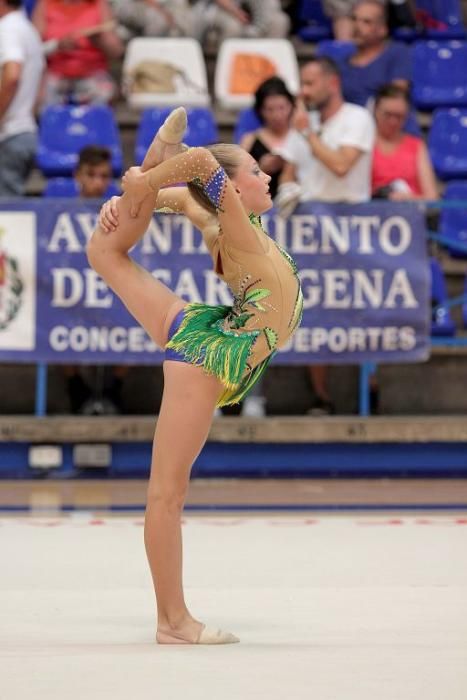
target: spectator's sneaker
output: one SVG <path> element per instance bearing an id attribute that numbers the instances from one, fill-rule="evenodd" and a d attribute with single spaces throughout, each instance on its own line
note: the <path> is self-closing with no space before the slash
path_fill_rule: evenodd
<path id="1" fill-rule="evenodd" d="M 242 408 L 240 415 L 244 417 L 259 418 L 265 417 L 266 413 L 265 407 L 266 401 L 265 396 L 259 396 L 251 395 L 246 397 L 243 403 Z"/>
<path id="2" fill-rule="evenodd" d="M 327 400 L 317 396 L 312 406 L 306 411 L 307 415 L 314 416 L 335 415 L 335 407 L 333 403 Z"/>
<path id="3" fill-rule="evenodd" d="M 115 415 L 119 414 L 118 407 L 109 400 L 105 398 L 91 398 L 82 405 L 80 412 L 83 415 L 95 416 L 106 415 Z"/>

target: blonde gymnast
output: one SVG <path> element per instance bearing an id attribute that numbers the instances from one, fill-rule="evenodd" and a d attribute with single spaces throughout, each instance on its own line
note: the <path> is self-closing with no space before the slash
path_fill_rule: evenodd
<path id="1" fill-rule="evenodd" d="M 123 196 L 109 201 L 102 208 L 97 227 L 87 247 L 89 262 L 119 297 L 160 348 L 166 348 L 163 397 L 155 433 L 145 521 L 145 545 L 154 585 L 157 607 L 157 642 L 163 644 L 222 644 L 240 641 L 233 634 L 207 627 L 192 616 L 186 605 L 183 592 L 181 518 L 192 465 L 206 441 L 216 406 L 239 402 L 259 378 L 276 350 L 287 341 L 299 324 L 302 311 L 302 295 L 295 265 L 290 256 L 270 239 L 261 227 L 259 215 L 272 207 L 268 186 L 270 179 L 245 150 L 230 144 L 219 144 L 208 148 L 187 148 L 180 144 L 186 127 L 186 114 L 182 107 L 172 112 L 155 137 L 141 168 L 129 168 L 123 179 Z M 229 285 L 234 297 L 233 306 L 210 306 L 203 304 L 189 304 L 131 260 L 129 251 L 146 231 L 154 208 L 184 213 L 201 232 L 213 261 L 216 274 Z M 169 187 L 178 183 L 187 183 L 187 187 Z"/>

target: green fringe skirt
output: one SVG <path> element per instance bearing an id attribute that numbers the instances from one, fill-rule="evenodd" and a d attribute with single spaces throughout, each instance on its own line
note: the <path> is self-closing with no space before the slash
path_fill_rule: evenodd
<path id="1" fill-rule="evenodd" d="M 263 374 L 272 357 L 272 354 L 250 371 L 248 362 L 253 346 L 261 331 L 224 330 L 223 325 L 224 321 L 232 312 L 232 307 L 223 305 L 211 306 L 204 304 L 194 303 L 186 306 L 183 310 L 183 319 L 166 345 L 166 350 L 174 352 L 184 361 L 197 366 L 202 366 L 207 373 L 215 376 L 221 381 L 225 388 L 217 403 L 219 407 L 237 403 L 241 401 Z"/>

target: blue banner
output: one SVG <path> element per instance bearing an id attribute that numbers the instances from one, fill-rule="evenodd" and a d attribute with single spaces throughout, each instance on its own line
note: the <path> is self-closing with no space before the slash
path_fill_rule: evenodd
<path id="1" fill-rule="evenodd" d="M 287 221 L 271 211 L 262 222 L 272 237 L 292 254 L 299 268 L 306 306 L 301 327 L 274 360 L 280 364 L 387 362 L 409 362 L 425 360 L 429 353 L 430 311 L 430 279 L 422 208 L 415 204 L 374 202 L 363 205 L 309 203 L 301 205 Z M 100 202 L 76 200 L 46 199 L 0 202 L 0 361 L 22 362 L 73 363 L 161 363 L 163 355 L 87 262 L 85 247 L 94 227 Z M 212 271 L 212 263 L 199 233 L 183 215 L 155 215 L 147 232 L 132 252 L 133 258 L 188 301 L 212 303 L 230 303 L 230 292 Z"/>

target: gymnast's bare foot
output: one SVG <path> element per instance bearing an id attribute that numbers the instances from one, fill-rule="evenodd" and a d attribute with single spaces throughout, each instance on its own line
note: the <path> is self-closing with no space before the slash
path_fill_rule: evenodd
<path id="1" fill-rule="evenodd" d="M 141 165 L 143 172 L 172 157 L 182 151 L 186 147 L 181 143 L 187 127 L 187 116 L 184 107 L 178 107 L 169 114 L 164 123 L 159 129 L 152 142 Z"/>
<path id="2" fill-rule="evenodd" d="M 159 625 L 157 630 L 156 639 L 159 644 L 201 644 L 205 645 L 220 644 L 227 644 L 239 642 L 239 639 L 232 634 L 218 629 L 209 628 L 199 622 L 190 618 L 175 627 L 171 627 L 167 624 Z"/>

